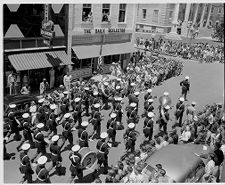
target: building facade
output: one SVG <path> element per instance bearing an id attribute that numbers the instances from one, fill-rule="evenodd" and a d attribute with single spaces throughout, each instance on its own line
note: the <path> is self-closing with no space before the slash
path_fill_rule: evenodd
<path id="1" fill-rule="evenodd" d="M 70 4 L 69 7 L 68 38 L 67 47 L 68 55 L 71 56 L 71 60 L 75 64 L 71 66 L 71 73 L 74 79 L 79 78 L 79 77 L 83 78 L 91 76 L 94 71 L 96 71 L 99 56 L 102 55 L 103 67 L 103 72 L 106 73 L 110 72 L 109 68 L 113 62 L 121 61 L 121 67 L 125 68 L 129 59 L 130 59 L 130 55 L 134 50 L 132 42 L 133 36 L 135 17 L 136 5 L 132 4 Z"/>
<path id="2" fill-rule="evenodd" d="M 45 77 L 49 82 L 50 78 L 49 69 L 54 68 L 56 77 L 61 74 L 66 65 L 71 64 L 70 60 L 66 53 L 66 43 L 67 33 L 68 5 L 64 4 L 55 4 L 51 5 L 39 4 L 3 4 L 3 32 L 4 36 L 3 40 L 4 58 L 4 87 L 8 87 L 8 76 L 12 71 L 15 75 L 15 80 L 14 84 L 21 87 L 26 81 L 31 86 L 31 90 L 38 90 L 40 81 L 41 82 Z M 42 23 L 46 16 L 54 23 L 54 30 L 55 36 L 50 47 L 44 43 L 44 39 L 41 34 Z M 54 85 L 58 85 L 56 82 Z"/>

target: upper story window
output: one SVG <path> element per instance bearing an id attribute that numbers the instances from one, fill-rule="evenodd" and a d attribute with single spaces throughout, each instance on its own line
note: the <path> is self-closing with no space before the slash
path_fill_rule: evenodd
<path id="1" fill-rule="evenodd" d="M 147 11 L 146 9 L 142 9 L 142 15 L 143 19 L 146 19 L 146 15 Z"/>
<path id="2" fill-rule="evenodd" d="M 222 8 L 218 8 L 218 12 L 219 14 L 222 13 Z"/>
<path id="3" fill-rule="evenodd" d="M 211 8 L 211 13 L 213 13 L 214 9 L 214 7 Z"/>
<path id="4" fill-rule="evenodd" d="M 110 4 L 103 4 L 102 7 L 102 22 L 109 22 L 110 20 Z"/>
<path id="5" fill-rule="evenodd" d="M 92 22 L 93 21 L 93 17 L 91 9 L 91 4 L 83 4 L 82 19 L 83 22 Z"/>
<path id="6" fill-rule="evenodd" d="M 119 9 L 119 18 L 118 22 L 125 22 L 126 6 L 126 4 L 120 4 Z"/>
<path id="7" fill-rule="evenodd" d="M 159 10 L 154 10 L 153 12 L 153 16 L 152 21 L 156 23 L 158 23 L 158 20 Z"/>

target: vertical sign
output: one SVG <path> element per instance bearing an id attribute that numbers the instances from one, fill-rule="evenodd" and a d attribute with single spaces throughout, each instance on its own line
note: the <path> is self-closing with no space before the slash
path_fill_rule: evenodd
<path id="1" fill-rule="evenodd" d="M 44 6 L 44 18 L 47 22 L 48 20 L 48 16 L 49 6 L 50 5 L 46 4 Z"/>

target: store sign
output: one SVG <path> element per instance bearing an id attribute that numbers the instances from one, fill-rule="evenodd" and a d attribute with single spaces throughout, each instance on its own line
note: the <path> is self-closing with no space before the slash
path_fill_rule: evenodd
<path id="1" fill-rule="evenodd" d="M 43 43 L 49 46 L 50 46 L 51 41 L 53 40 L 55 36 L 54 27 L 54 23 L 50 20 L 43 20 L 42 23 L 41 34 L 43 38 L 44 36 L 44 40 Z"/>
<path id="2" fill-rule="evenodd" d="M 126 32 L 125 28 L 109 28 L 107 29 L 98 28 L 94 29 L 84 29 L 84 34 L 100 34 L 115 33 L 122 33 Z"/>

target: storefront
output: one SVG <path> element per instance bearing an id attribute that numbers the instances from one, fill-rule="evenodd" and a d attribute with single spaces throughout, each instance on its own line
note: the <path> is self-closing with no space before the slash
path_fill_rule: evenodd
<path id="1" fill-rule="evenodd" d="M 33 51 L 29 50 L 20 52 L 11 52 L 5 54 L 5 68 L 9 69 L 5 71 L 5 83 L 7 83 L 7 78 L 10 73 L 13 72 L 15 76 L 15 84 L 18 85 L 17 82 L 19 83 L 20 89 L 24 83 L 28 83 L 31 88 L 31 92 L 37 92 L 39 89 L 39 84 L 45 77 L 50 84 L 50 78 L 54 78 L 54 82 L 53 87 L 58 87 L 62 82 L 63 76 L 67 70 L 67 66 L 73 64 L 70 60 L 64 49 L 58 50 L 48 49 L 50 50 L 37 50 Z M 52 73 L 50 72 L 51 68 L 54 74 L 51 76 Z"/>

